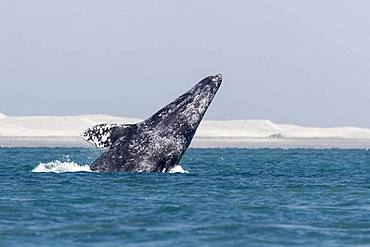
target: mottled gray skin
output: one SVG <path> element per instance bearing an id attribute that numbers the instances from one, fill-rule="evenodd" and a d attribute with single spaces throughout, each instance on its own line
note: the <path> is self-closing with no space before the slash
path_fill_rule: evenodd
<path id="1" fill-rule="evenodd" d="M 198 127 L 204 115 L 220 86 L 222 81 L 221 75 L 216 75 L 205 78 L 184 94 L 146 120 L 137 124 L 131 125 L 113 126 L 113 130 L 109 137 L 111 142 L 109 149 L 105 152 L 94 162 L 90 166 L 92 171 L 113 172 L 166 172 L 178 164 L 181 158 L 189 146 Z"/>

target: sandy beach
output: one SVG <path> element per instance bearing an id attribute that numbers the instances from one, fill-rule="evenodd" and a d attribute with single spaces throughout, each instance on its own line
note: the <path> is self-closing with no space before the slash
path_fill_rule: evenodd
<path id="1" fill-rule="evenodd" d="M 232 120 L 226 121 L 208 120 L 204 120 L 201 124 L 191 145 L 192 148 L 307 148 L 370 148 L 370 129 L 351 127 L 320 128 L 316 127 L 304 127 L 295 125 L 279 124 L 273 122 L 269 120 Z M 92 147 L 92 145 L 83 140 L 80 136 L 84 130 L 97 124 L 104 123 L 132 124 L 142 121 L 137 118 L 119 117 L 103 115 L 59 116 L 42 116 L 12 117 L 0 114 L 0 147 Z"/>
<path id="2" fill-rule="evenodd" d="M 251 138 L 209 138 L 195 137 L 191 144 L 190 148 L 284 148 L 282 149 L 291 148 L 328 148 L 351 149 L 370 149 L 370 139 L 343 139 L 339 138 L 335 139 L 326 138 L 286 139 Z M 0 144 L 2 148 L 9 147 L 79 147 L 94 148 L 94 146 L 79 137 L 0 137 Z"/>

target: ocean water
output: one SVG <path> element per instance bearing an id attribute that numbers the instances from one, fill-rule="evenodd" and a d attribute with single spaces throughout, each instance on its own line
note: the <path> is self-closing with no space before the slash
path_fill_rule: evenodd
<path id="1" fill-rule="evenodd" d="M 95 149 L 63 148 L 1 148 L 0 153 L 0 246 L 290 246 L 357 246 L 370 245 L 370 150 L 256 149 L 189 149 L 182 161 L 182 166 L 188 173 L 163 174 L 159 173 L 146 174 L 130 173 L 101 173 L 89 172 L 88 166 L 100 153 Z"/>

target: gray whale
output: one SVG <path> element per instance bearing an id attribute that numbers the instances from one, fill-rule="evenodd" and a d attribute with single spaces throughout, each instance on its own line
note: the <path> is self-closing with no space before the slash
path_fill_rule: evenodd
<path id="1" fill-rule="evenodd" d="M 108 149 L 90 165 L 91 170 L 105 172 L 167 172 L 177 165 L 190 144 L 199 125 L 203 117 L 219 88 L 222 81 L 222 76 L 220 75 L 209 76 L 198 83 L 188 91 L 160 110 L 146 120 L 135 124 L 110 124 L 106 123 L 95 126 L 85 131 L 82 136 L 86 140 L 101 148 Z"/>

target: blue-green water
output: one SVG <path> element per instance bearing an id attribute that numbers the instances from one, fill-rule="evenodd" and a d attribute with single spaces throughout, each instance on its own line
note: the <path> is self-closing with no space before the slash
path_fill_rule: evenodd
<path id="1" fill-rule="evenodd" d="M 318 246 L 370 245 L 370 150 L 330 150 L 228 149 L 189 149 L 181 164 L 189 173 L 166 174 L 104 173 L 75 172 L 71 173 L 35 173 L 30 171 L 40 163 L 68 159 L 81 165 L 88 164 L 100 153 L 94 149 L 28 148 L 0 149 L 0 246 L 228 246 L 278 246 L 295 245 Z"/>

